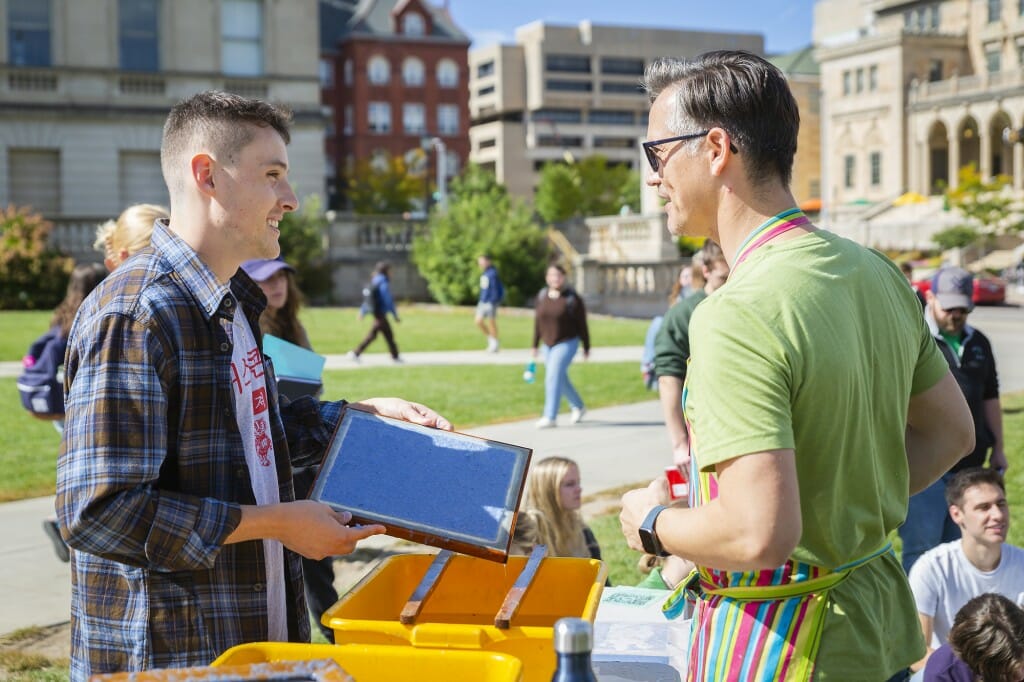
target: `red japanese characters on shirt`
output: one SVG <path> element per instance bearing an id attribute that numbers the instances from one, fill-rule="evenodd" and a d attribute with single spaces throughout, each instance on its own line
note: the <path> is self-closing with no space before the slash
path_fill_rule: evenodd
<path id="1" fill-rule="evenodd" d="M 262 358 L 258 349 L 254 347 L 245 353 L 242 364 L 241 371 L 235 362 L 231 362 L 232 383 L 239 395 L 243 393 L 246 387 L 250 386 L 254 379 L 258 379 L 264 377 L 264 371 Z"/>
<path id="2" fill-rule="evenodd" d="M 269 456 L 272 446 L 272 441 L 268 433 L 268 424 L 265 418 L 258 418 L 254 420 L 254 437 L 256 449 L 256 453 L 262 466 L 270 466 L 271 462 Z"/>

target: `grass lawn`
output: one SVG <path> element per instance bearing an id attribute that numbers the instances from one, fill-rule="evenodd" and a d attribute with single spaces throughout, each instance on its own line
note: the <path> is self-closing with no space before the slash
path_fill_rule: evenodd
<path id="1" fill-rule="evenodd" d="M 490 423 L 537 417 L 543 404 L 543 376 L 531 385 L 522 382 L 520 366 L 496 365 L 492 366 L 403 366 L 382 368 L 328 371 L 324 375 L 325 397 L 355 399 L 379 396 L 398 396 L 426 404 L 442 413 L 459 429 Z M 53 494 L 59 437 L 52 424 L 31 418 L 21 407 L 13 378 L 0 379 L 0 469 L 6 473 L 0 481 L 0 502 Z M 575 363 L 569 372 L 584 394 L 590 408 L 648 400 L 656 396 L 643 388 L 636 362 L 619 363 Z"/>
<path id="2" fill-rule="evenodd" d="M 1002 402 L 1004 421 L 1004 439 L 1009 466 L 1005 481 L 1010 509 L 1017 516 L 1010 526 L 1008 542 L 1018 546 L 1024 546 L 1024 392 L 1003 396 Z M 594 517 L 588 521 L 600 544 L 603 560 L 608 564 L 611 581 L 616 585 L 634 585 L 643 578 L 636 567 L 641 554 L 628 548 L 622 535 L 617 512 Z M 893 532 L 894 547 L 899 553 L 900 547 L 898 534 Z"/>
<path id="3" fill-rule="evenodd" d="M 398 307 L 402 322 L 393 326 L 398 344 L 402 352 L 456 350 L 479 350 L 485 347 L 486 339 L 473 323 L 473 307 L 453 307 L 410 305 Z M 305 308 L 300 315 L 309 333 L 314 349 L 323 354 L 342 354 L 354 348 L 369 330 L 371 318 L 357 319 L 357 308 Z M 19 361 L 31 343 L 47 329 L 51 315 L 50 311 L 2 311 L 0 315 L 0 361 Z M 595 347 L 642 345 L 649 321 L 591 315 L 589 323 L 592 342 Z M 503 346 L 507 348 L 528 348 L 532 342 L 533 314 L 528 309 L 501 309 L 498 316 L 499 332 Z M 368 349 L 368 353 L 385 352 L 386 346 L 381 338 Z"/>

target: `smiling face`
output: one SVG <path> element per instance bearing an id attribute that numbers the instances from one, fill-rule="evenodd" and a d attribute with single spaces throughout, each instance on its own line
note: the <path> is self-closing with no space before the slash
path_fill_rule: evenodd
<path id="1" fill-rule="evenodd" d="M 574 511 L 580 509 L 582 502 L 581 496 L 582 491 L 579 471 L 577 465 L 570 465 L 561 480 L 559 486 L 559 502 L 561 507 L 567 511 Z"/>
<path id="2" fill-rule="evenodd" d="M 712 187 L 706 183 L 706 172 L 701 170 L 700 156 L 685 148 L 690 145 L 700 145 L 702 137 L 694 141 L 669 142 L 652 150 L 658 162 L 658 172 L 648 166 L 645 170 L 647 184 L 656 188 L 659 196 L 666 201 L 667 225 L 671 234 L 693 236 L 711 236 L 707 203 Z M 693 131 L 672 131 L 668 126 L 673 117 L 673 99 L 678 91 L 675 86 L 661 92 L 651 106 L 647 136 L 648 141 L 668 138 Z"/>
<path id="3" fill-rule="evenodd" d="M 546 272 L 545 281 L 550 290 L 561 290 L 565 282 L 565 275 L 562 271 L 555 267 L 549 267 Z"/>
<path id="4" fill-rule="evenodd" d="M 240 263 L 246 260 L 276 258 L 279 254 L 279 222 L 285 213 L 296 210 L 298 201 L 287 178 L 288 158 L 286 146 L 280 134 L 271 127 L 255 127 L 252 141 L 236 153 L 215 161 L 216 165 L 213 172 L 218 219 L 227 253 Z"/>
<path id="5" fill-rule="evenodd" d="M 1006 541 L 1010 519 L 1009 509 L 1004 492 L 998 486 L 987 483 L 981 483 L 968 488 L 964 491 L 962 504 L 950 506 L 950 514 L 953 520 L 961 529 L 964 541 L 984 546 L 994 547 Z"/>

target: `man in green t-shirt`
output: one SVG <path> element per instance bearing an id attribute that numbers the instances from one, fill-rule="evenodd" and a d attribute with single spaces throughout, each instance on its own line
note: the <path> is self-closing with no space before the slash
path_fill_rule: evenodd
<path id="1" fill-rule="evenodd" d="M 782 73 L 762 58 L 744 52 L 712 52 L 690 61 L 663 59 L 649 65 L 645 78 L 652 102 L 645 153 L 652 169 L 645 180 L 665 199 L 668 224 L 672 233 L 707 237 L 721 245 L 732 271 L 728 282 L 696 310 L 690 324 L 691 358 L 683 398 L 692 454 L 690 507 L 662 507 L 664 482 L 625 494 L 621 519 L 624 534 L 633 548 L 667 552 L 694 560 L 700 571 L 688 677 L 692 680 L 900 680 L 924 651 L 910 589 L 886 538 L 904 519 L 909 495 L 933 482 L 973 445 L 973 423 L 963 397 L 923 322 L 919 304 L 897 268 L 884 256 L 814 227 L 798 208 L 789 188 L 799 123 L 798 109 Z"/>

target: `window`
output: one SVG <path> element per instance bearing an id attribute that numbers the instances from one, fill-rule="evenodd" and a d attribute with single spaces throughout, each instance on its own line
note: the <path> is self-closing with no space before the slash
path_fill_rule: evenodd
<path id="1" fill-rule="evenodd" d="M 425 120 L 424 105 L 417 103 L 405 103 L 403 106 L 403 128 L 405 133 L 419 135 L 425 133 Z"/>
<path id="2" fill-rule="evenodd" d="M 351 59 L 345 59 L 343 66 L 343 71 L 344 85 L 351 86 L 353 82 L 353 63 Z"/>
<path id="3" fill-rule="evenodd" d="M 389 133 L 391 130 L 391 113 L 390 104 L 386 102 L 370 102 L 368 110 L 369 120 L 369 127 L 371 132 L 379 134 Z"/>
<path id="4" fill-rule="evenodd" d="M 820 107 L 821 95 L 820 91 L 815 89 L 808 92 L 808 107 L 809 111 L 815 114 L 820 114 Z"/>
<path id="5" fill-rule="evenodd" d="M 1024 68 L 1024 44 L 1018 44 L 1017 46 L 1018 66 Z"/>
<path id="6" fill-rule="evenodd" d="M 635 116 L 633 112 L 629 111 L 599 110 L 593 110 L 589 112 L 588 119 L 591 124 L 599 124 L 633 125 L 635 122 Z"/>
<path id="7" fill-rule="evenodd" d="M 609 137 L 595 136 L 593 140 L 593 146 L 596 148 L 606 148 L 633 149 L 636 145 L 636 138 L 630 137 Z"/>
<path id="8" fill-rule="evenodd" d="M 425 35 L 425 24 L 424 17 L 420 14 L 416 12 L 409 12 L 403 17 L 402 24 L 402 33 L 408 36 L 418 37 Z"/>
<path id="9" fill-rule="evenodd" d="M 928 77 L 928 82 L 937 82 L 943 80 L 943 63 L 941 59 L 932 59 L 930 63 Z"/>
<path id="10" fill-rule="evenodd" d="M 263 51 L 262 47 L 263 31 L 262 0 L 221 0 L 222 71 L 227 75 L 240 76 L 257 76 L 263 74 Z"/>
<path id="11" fill-rule="evenodd" d="M 988 73 L 998 73 L 1001 69 L 1001 53 L 997 50 L 994 50 L 985 52 L 986 66 Z"/>
<path id="12" fill-rule="evenodd" d="M 1018 0 L 1018 15 L 1020 16 L 1024 16 L 1024 0 Z"/>
<path id="13" fill-rule="evenodd" d="M 864 71 L 861 67 L 856 70 L 856 92 L 859 93 L 863 92 L 864 88 Z"/>
<path id="14" fill-rule="evenodd" d="M 7 0 L 8 47 L 8 62 L 16 66 L 51 66 L 51 4 L 49 0 Z"/>
<path id="15" fill-rule="evenodd" d="M 583 147 L 583 138 L 579 136 L 568 136 L 542 135 L 537 137 L 537 146 L 542 147 L 554 147 L 558 148 L 569 147 Z"/>
<path id="16" fill-rule="evenodd" d="M 556 80 L 550 79 L 546 81 L 546 89 L 553 91 L 576 92 L 588 92 L 592 91 L 592 83 L 589 81 L 578 81 Z"/>
<path id="17" fill-rule="evenodd" d="M 591 73 L 591 68 L 590 57 L 585 55 L 566 55 L 550 54 L 545 56 L 545 69 L 549 71 L 579 73 Z"/>
<path id="18" fill-rule="evenodd" d="M 492 138 L 480 140 L 477 146 L 478 149 L 483 149 L 496 147 L 497 144 L 496 139 Z"/>
<path id="19" fill-rule="evenodd" d="M 876 91 L 878 88 L 878 69 L 877 65 L 873 65 L 869 67 L 868 76 L 868 87 L 869 91 Z"/>
<path id="20" fill-rule="evenodd" d="M 637 83 L 603 82 L 601 85 L 601 92 L 612 94 L 632 94 L 630 95 L 644 94 L 643 88 Z"/>
<path id="21" fill-rule="evenodd" d="M 479 96 L 483 96 L 491 94 L 495 92 L 495 86 L 491 85 L 478 89 L 477 94 Z"/>
<path id="22" fill-rule="evenodd" d="M 406 86 L 417 87 L 424 85 L 425 73 L 423 62 L 419 59 L 415 57 L 409 57 L 404 60 L 402 68 L 403 77 L 403 81 Z"/>
<path id="23" fill-rule="evenodd" d="M 492 60 L 477 65 L 477 77 L 480 78 L 486 77 L 494 74 L 495 70 L 495 62 Z"/>
<path id="24" fill-rule="evenodd" d="M 455 135 L 459 133 L 459 111 L 457 105 L 449 104 L 440 104 L 437 110 L 437 119 L 438 133 L 442 135 Z"/>
<path id="25" fill-rule="evenodd" d="M 820 198 L 821 194 L 820 189 L 820 180 L 813 179 L 809 181 L 809 191 L 810 197 L 815 198 Z"/>
<path id="26" fill-rule="evenodd" d="M 844 158 L 844 187 L 850 189 L 854 187 L 855 159 L 854 155 L 846 155 Z"/>
<path id="27" fill-rule="evenodd" d="M 343 112 L 343 134 L 350 135 L 353 133 L 353 109 L 352 105 L 345 105 Z"/>
<path id="28" fill-rule="evenodd" d="M 452 88 L 457 87 L 459 81 L 458 68 L 455 62 L 450 59 L 446 58 L 440 60 L 436 68 L 436 74 L 438 83 L 441 87 Z"/>
<path id="29" fill-rule="evenodd" d="M 600 68 L 602 73 L 608 74 L 631 75 L 643 76 L 644 70 L 644 59 L 639 59 L 608 57 L 602 57 L 600 61 Z"/>
<path id="30" fill-rule="evenodd" d="M 569 123 L 582 123 L 583 118 L 581 110 L 567 109 L 542 109 L 534 112 L 531 117 L 533 121 L 542 122 Z"/>
<path id="31" fill-rule="evenodd" d="M 869 155 L 871 187 L 877 187 L 881 185 L 881 152 L 873 152 Z"/>
<path id="32" fill-rule="evenodd" d="M 852 91 L 852 76 L 851 72 L 847 70 L 848 71 L 843 71 L 843 95 L 850 95 Z"/>
<path id="33" fill-rule="evenodd" d="M 931 17 L 930 26 L 932 30 L 938 30 L 940 26 L 940 5 L 936 4 L 931 6 Z"/>
<path id="34" fill-rule="evenodd" d="M 387 59 L 378 55 L 371 58 L 368 63 L 368 77 L 371 84 L 378 85 L 383 85 L 388 83 L 390 79 L 390 65 Z"/>
<path id="35" fill-rule="evenodd" d="M 987 18 L 989 23 L 991 23 L 999 21 L 1001 14 L 1001 0 L 987 0 Z"/>
<path id="36" fill-rule="evenodd" d="M 35 149 L 20 149 L 10 148 L 8 154 L 9 203 L 21 206 L 30 206 L 36 211 L 46 215 L 52 215 L 60 212 L 60 154 L 59 150 Z"/>
<path id="37" fill-rule="evenodd" d="M 120 204 L 126 206 L 138 203 L 148 203 L 162 205 L 168 205 L 168 195 L 161 171 L 160 156 L 158 151 L 123 151 L 119 151 L 119 180 Z"/>
<path id="38" fill-rule="evenodd" d="M 321 58 L 319 61 L 319 80 L 322 89 L 328 90 L 333 88 L 334 78 L 334 69 L 333 60 L 330 58 Z"/>
<path id="39" fill-rule="evenodd" d="M 154 72 L 159 69 L 159 34 L 158 30 L 159 0 L 119 0 L 118 6 L 119 18 L 119 65 L 122 70 Z"/>

